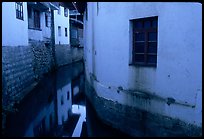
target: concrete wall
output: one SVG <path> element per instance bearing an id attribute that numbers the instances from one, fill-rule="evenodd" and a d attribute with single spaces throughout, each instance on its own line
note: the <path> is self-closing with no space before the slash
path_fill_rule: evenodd
<path id="1" fill-rule="evenodd" d="M 85 38 L 84 45 L 84 53 L 86 77 L 88 81 L 92 84 L 97 93 L 98 96 L 125 105 L 131 106 L 156 114 L 158 114 L 181 120 L 185 122 L 200 126 L 202 125 L 202 82 L 201 78 L 202 74 L 201 70 L 202 66 L 201 54 L 202 48 L 201 46 L 202 42 L 202 27 L 201 14 L 202 8 L 200 3 L 127 3 L 109 3 L 105 3 L 99 2 L 97 7 L 97 3 L 88 3 L 88 20 L 86 20 L 86 12 L 84 15 L 84 34 Z M 153 16 L 158 16 L 158 44 L 157 67 L 142 67 L 130 66 L 131 50 L 131 34 L 130 20 L 139 18 L 150 17 Z M 167 106 L 168 98 L 173 98 L 175 103 Z M 147 96 L 151 99 L 137 99 L 138 96 Z"/>
<path id="2" fill-rule="evenodd" d="M 27 10 L 27 2 L 23 2 L 23 20 L 17 19 L 16 17 L 16 13 L 15 2 L 2 2 L 2 45 L 5 46 L 13 46 L 24 45 L 28 45 L 28 27 Z"/>
<path id="3" fill-rule="evenodd" d="M 60 6 L 60 11 L 61 9 L 60 15 L 59 15 L 57 10 L 54 11 L 54 18 L 55 34 L 55 44 L 70 44 L 70 40 L 69 25 L 69 9 L 68 12 L 68 17 L 65 17 L 64 14 L 64 7 Z M 58 36 L 58 26 L 61 26 L 61 36 Z M 65 35 L 65 28 L 67 28 L 67 38 Z"/>

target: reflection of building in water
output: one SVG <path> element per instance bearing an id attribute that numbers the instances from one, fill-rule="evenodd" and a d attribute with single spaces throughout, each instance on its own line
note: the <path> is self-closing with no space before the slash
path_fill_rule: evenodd
<path id="1" fill-rule="evenodd" d="M 54 101 L 52 101 L 50 105 L 46 107 L 44 107 L 34 120 L 31 122 L 26 131 L 24 136 L 39 136 L 46 135 L 54 126 L 56 122 L 56 118 L 54 105 L 55 105 Z"/>
<path id="2" fill-rule="evenodd" d="M 75 128 L 73 132 L 72 137 L 80 137 L 80 135 L 82 131 L 82 126 L 83 122 L 86 122 L 86 107 L 82 105 L 78 105 L 74 104 L 72 106 L 72 113 L 79 114 L 80 114 L 80 117 Z"/>
<path id="3" fill-rule="evenodd" d="M 80 96 L 78 95 L 84 91 L 84 76 L 81 72 L 76 78 L 72 79 L 72 87 L 71 85 L 72 93 L 72 99 L 73 97 L 72 102 L 75 101 L 75 97 Z"/>
<path id="4" fill-rule="evenodd" d="M 66 85 L 61 88 L 58 88 L 57 93 L 57 107 L 58 121 L 58 125 L 62 125 L 63 123 L 64 122 L 68 120 L 70 111 L 71 111 L 71 104 L 72 106 L 71 99 L 71 83 L 70 83 Z"/>

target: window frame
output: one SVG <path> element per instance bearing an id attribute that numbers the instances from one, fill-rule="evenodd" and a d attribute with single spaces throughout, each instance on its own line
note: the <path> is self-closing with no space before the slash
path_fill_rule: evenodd
<path id="1" fill-rule="evenodd" d="M 64 7 L 64 16 L 67 17 L 68 17 L 68 8 Z"/>
<path id="2" fill-rule="evenodd" d="M 41 28 L 40 15 L 40 11 L 39 11 L 35 9 L 33 10 L 34 18 L 34 29 L 36 29 L 40 30 Z"/>
<path id="3" fill-rule="evenodd" d="M 144 66 L 148 67 L 148 66 L 152 67 L 156 67 L 157 66 L 157 62 L 158 44 L 158 16 L 155 16 L 151 17 L 147 17 L 143 18 L 135 19 L 132 20 L 132 55 L 131 59 L 132 59 L 131 65 Z M 136 43 L 142 43 L 140 42 L 144 42 L 144 52 L 138 53 L 140 52 L 136 51 Z M 147 43 L 151 43 L 152 42 L 156 43 L 156 52 L 152 53 L 148 52 L 149 44 Z M 156 34 L 156 41 L 152 41 L 148 40 L 149 38 L 148 34 L 152 32 L 155 32 Z M 136 41 L 136 34 L 138 33 L 143 33 L 144 35 L 144 41 Z M 148 55 L 155 56 L 156 56 L 156 60 L 154 57 L 155 62 L 148 62 Z M 145 56 L 142 58 L 144 59 L 143 62 L 139 62 L 139 60 L 136 60 L 136 55 L 141 55 Z M 151 21 L 150 24 L 151 27 L 147 28 L 144 28 L 144 25 L 145 21 Z M 140 29 L 135 27 L 137 21 L 142 23 L 142 27 Z M 156 27 L 152 27 L 152 24 L 153 20 L 157 22 Z"/>
<path id="4" fill-rule="evenodd" d="M 23 10 L 23 2 L 15 2 L 16 14 L 16 18 L 24 21 Z"/>

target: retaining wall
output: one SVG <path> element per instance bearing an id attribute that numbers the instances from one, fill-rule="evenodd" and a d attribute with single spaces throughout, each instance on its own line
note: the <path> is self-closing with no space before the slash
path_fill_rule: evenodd
<path id="1" fill-rule="evenodd" d="M 155 114 L 133 107 L 121 104 L 116 101 L 101 97 L 98 96 L 97 93 L 90 83 L 86 80 L 85 83 L 85 93 L 88 99 L 91 103 L 95 109 L 98 116 L 104 123 L 109 125 L 122 131 L 132 136 L 186 136 L 202 136 L 202 128 L 189 124 L 187 124 L 182 121 L 177 119 L 173 119 L 169 117 L 157 114 Z"/>
<path id="2" fill-rule="evenodd" d="M 83 59 L 83 48 L 70 47 L 69 45 L 55 45 L 56 62 L 56 64 L 58 67 L 61 66 L 68 64 L 71 64 L 73 62 L 78 61 Z"/>

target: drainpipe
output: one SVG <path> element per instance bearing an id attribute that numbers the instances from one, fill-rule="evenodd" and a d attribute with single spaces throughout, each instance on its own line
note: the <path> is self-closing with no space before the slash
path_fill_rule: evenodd
<path id="1" fill-rule="evenodd" d="M 55 70 L 56 68 L 56 62 L 55 49 L 55 36 L 54 23 L 54 10 L 51 10 L 51 39 L 52 49 L 52 53 L 54 60 L 54 66 L 53 64 Z"/>

